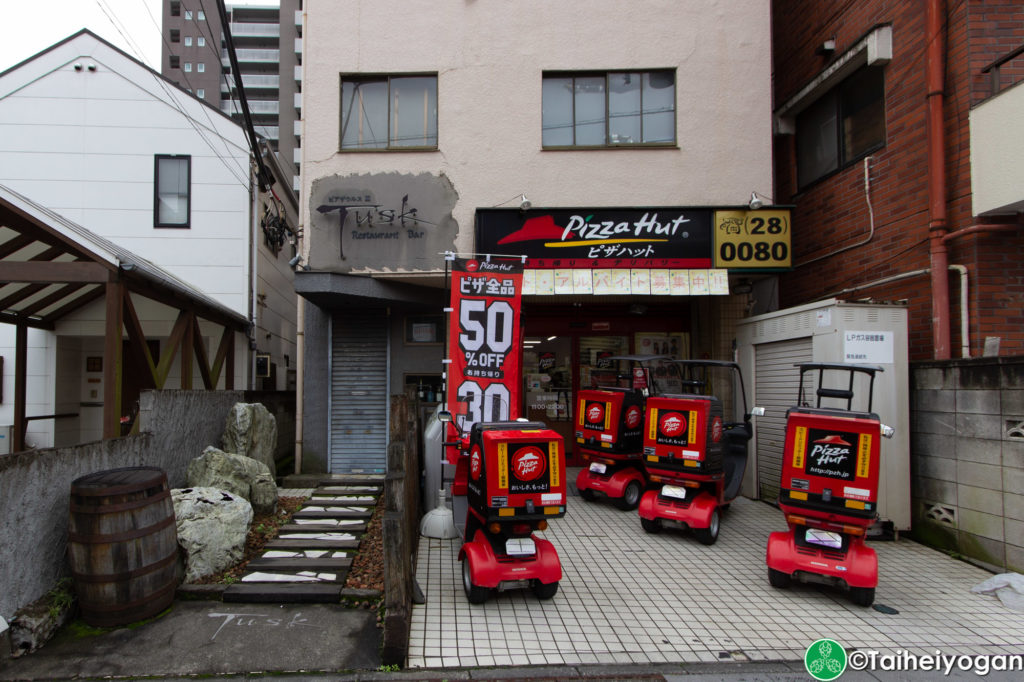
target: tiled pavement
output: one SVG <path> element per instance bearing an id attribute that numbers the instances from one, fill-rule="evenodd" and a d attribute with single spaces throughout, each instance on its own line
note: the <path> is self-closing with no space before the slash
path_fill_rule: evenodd
<path id="1" fill-rule="evenodd" d="M 869 542 L 878 553 L 880 577 L 875 604 L 898 610 L 894 615 L 853 605 L 842 591 L 820 586 L 796 584 L 785 591 L 769 587 L 764 556 L 769 532 L 786 528 L 782 513 L 766 503 L 738 498 L 724 515 L 718 543 L 704 547 L 684 531 L 668 530 L 653 536 L 642 531 L 636 512 L 622 512 L 605 502 L 588 503 L 572 495 L 566 517 L 552 521 L 544 536 L 557 547 L 564 572 L 559 591 L 551 601 L 539 601 L 527 589 L 496 593 L 483 605 L 469 605 L 463 591 L 457 554 L 461 541 L 420 538 L 416 576 L 427 603 L 414 606 L 408 666 L 426 668 L 525 665 L 635 664 L 691 662 L 801 660 L 808 645 L 821 637 L 831 637 L 847 648 L 953 654 L 1024 653 L 1024 614 L 1006 609 L 998 599 L 969 591 L 992 574 L 909 540 Z"/>
<path id="2" fill-rule="evenodd" d="M 326 479 L 314 489 L 279 489 L 280 496 L 306 497 L 304 505 L 294 514 L 290 522 L 280 528 L 277 538 L 267 544 L 262 555 L 247 564 L 247 572 L 240 581 L 227 587 L 222 595 L 225 602 L 303 602 L 338 603 L 352 560 L 382 488 L 379 480 L 359 478 Z"/>

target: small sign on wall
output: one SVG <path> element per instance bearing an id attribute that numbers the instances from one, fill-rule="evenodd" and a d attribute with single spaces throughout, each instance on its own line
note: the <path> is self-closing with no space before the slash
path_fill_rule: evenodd
<path id="1" fill-rule="evenodd" d="M 844 336 L 843 362 L 851 363 L 892 364 L 894 355 L 894 336 L 892 331 L 845 331 Z"/>

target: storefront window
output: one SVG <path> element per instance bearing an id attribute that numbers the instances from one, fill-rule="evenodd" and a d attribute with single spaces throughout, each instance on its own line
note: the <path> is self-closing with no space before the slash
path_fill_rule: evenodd
<path id="1" fill-rule="evenodd" d="M 571 338 L 566 336 L 548 338 L 528 337 L 524 343 L 523 366 L 523 375 L 525 379 L 526 417 L 531 420 L 543 421 L 553 428 L 559 423 L 570 424 L 572 420 L 571 373 L 572 362 L 571 355 Z"/>
<path id="2" fill-rule="evenodd" d="M 620 381 L 619 374 L 628 370 L 624 363 L 607 359 L 612 356 L 629 354 L 629 340 L 627 336 L 586 336 L 580 338 L 579 377 L 579 385 L 581 389 L 603 386 L 618 386 Z M 622 378 L 623 386 L 628 386 L 629 378 Z"/>

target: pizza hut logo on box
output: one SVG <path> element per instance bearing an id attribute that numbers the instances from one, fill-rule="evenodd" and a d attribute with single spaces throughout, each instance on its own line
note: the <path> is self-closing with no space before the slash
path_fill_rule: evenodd
<path id="1" fill-rule="evenodd" d="M 586 416 L 588 424 L 594 424 L 599 425 L 603 424 L 605 410 L 603 404 L 596 402 L 588 404 L 586 411 Z"/>
<path id="2" fill-rule="evenodd" d="M 686 429 L 687 423 L 685 417 L 681 414 L 677 412 L 668 412 L 659 418 L 659 429 L 660 433 L 667 437 L 675 438 L 681 435 Z"/>
<path id="3" fill-rule="evenodd" d="M 713 442 L 719 442 L 722 440 L 723 432 L 723 423 L 721 418 L 716 416 L 712 421 L 711 433 Z"/>
<path id="4" fill-rule="evenodd" d="M 470 472 L 473 479 L 475 480 L 479 479 L 482 468 L 482 456 L 480 448 L 478 446 L 473 448 L 470 458 Z"/>
<path id="5" fill-rule="evenodd" d="M 629 407 L 626 413 L 625 418 L 626 427 L 629 429 L 634 429 L 638 427 L 642 420 L 642 413 L 639 407 L 635 405 Z"/>
<path id="6" fill-rule="evenodd" d="M 813 442 L 813 447 L 809 456 L 815 459 L 816 466 L 834 465 L 840 465 L 849 460 L 851 453 L 851 444 L 838 435 L 831 435 Z"/>
<path id="7" fill-rule="evenodd" d="M 512 459 L 511 464 L 515 477 L 521 481 L 526 482 L 534 481 L 542 476 L 546 470 L 546 458 L 543 452 L 538 448 L 530 446 L 521 449 L 515 453 Z"/>

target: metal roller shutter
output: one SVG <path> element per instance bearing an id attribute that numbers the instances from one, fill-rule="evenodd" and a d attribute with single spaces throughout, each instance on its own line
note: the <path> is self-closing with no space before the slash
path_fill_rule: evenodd
<path id="1" fill-rule="evenodd" d="M 332 336 L 329 443 L 331 473 L 384 473 L 386 469 L 389 400 L 387 384 L 388 366 L 387 311 L 380 309 L 338 313 L 332 318 Z"/>
<path id="2" fill-rule="evenodd" d="M 757 418 L 756 427 L 756 442 L 759 499 L 773 503 L 777 500 L 780 486 L 782 454 L 785 441 L 786 411 L 796 405 L 798 395 L 799 373 L 795 363 L 812 362 L 812 337 L 755 345 L 755 404 L 765 408 L 765 415 Z"/>

